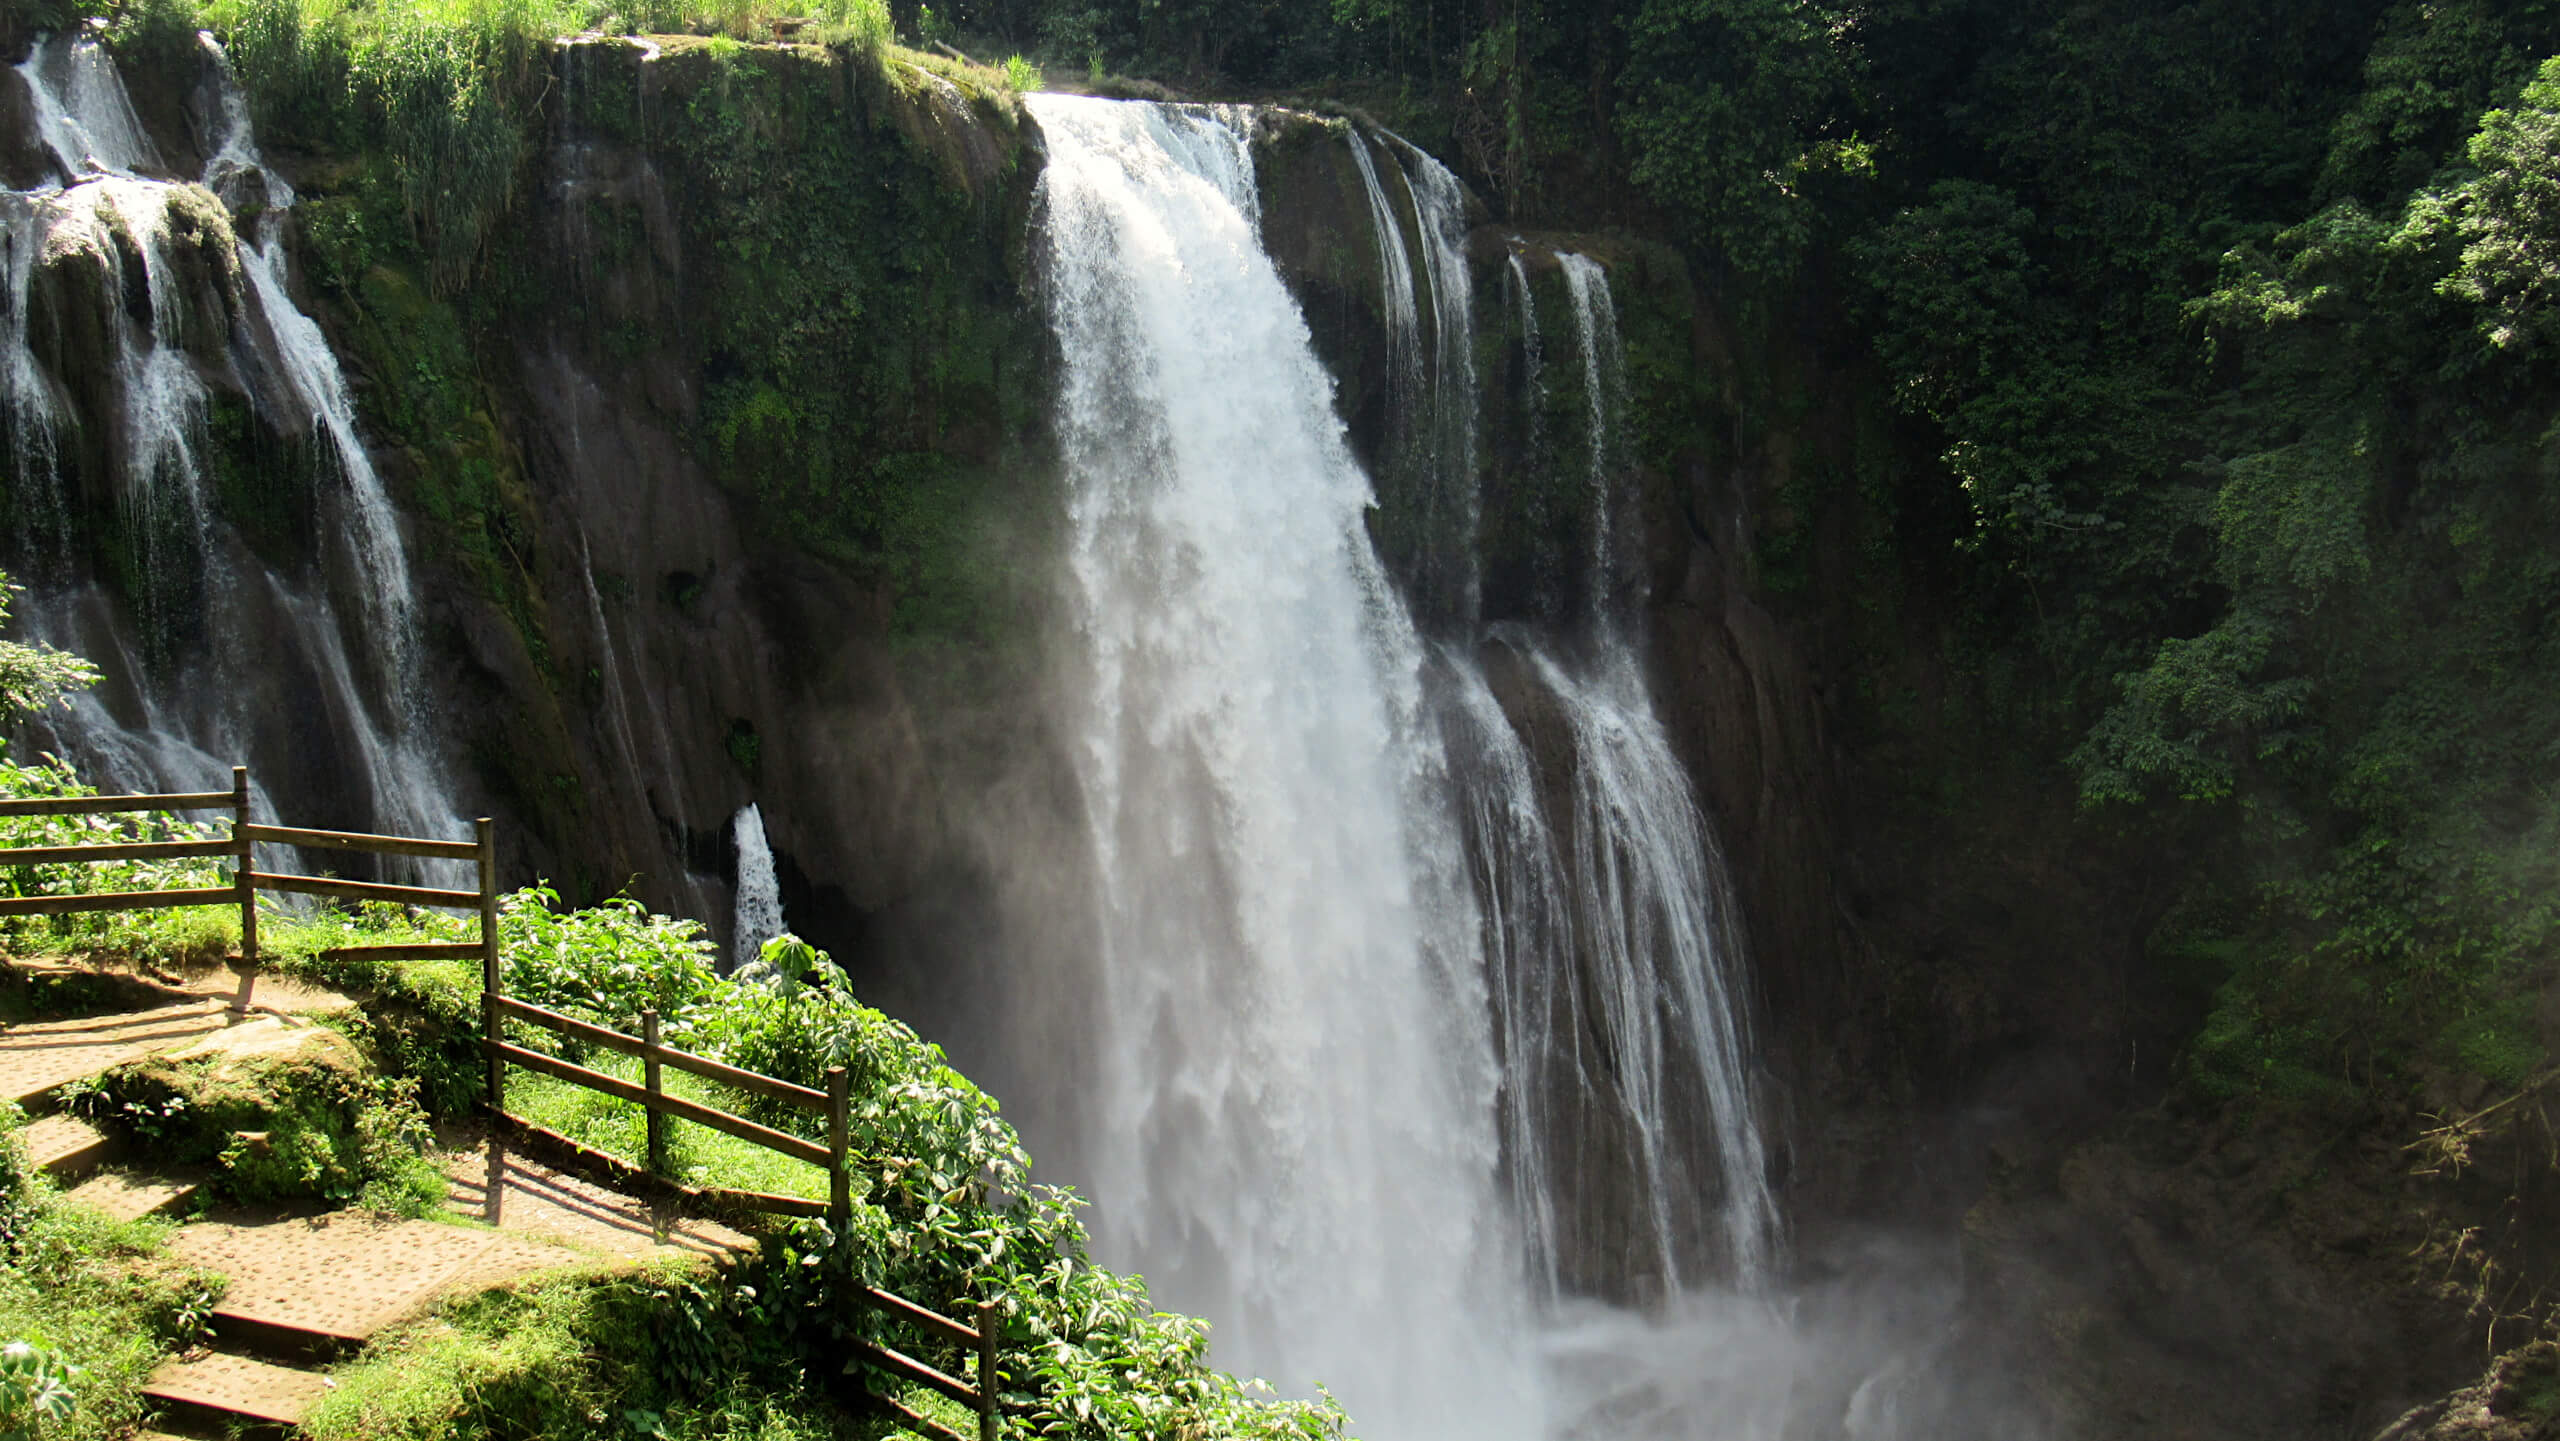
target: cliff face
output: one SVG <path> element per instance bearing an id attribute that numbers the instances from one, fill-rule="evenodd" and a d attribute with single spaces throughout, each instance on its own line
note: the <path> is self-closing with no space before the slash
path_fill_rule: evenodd
<path id="1" fill-rule="evenodd" d="M 816 49 L 567 44 L 550 56 L 555 103 L 467 285 L 439 287 L 410 235 L 386 157 L 309 147 L 280 127 L 262 138 L 291 208 L 190 184 L 220 140 L 223 75 L 208 56 L 134 83 L 152 181 L 94 180 L 17 207 L 37 413 L 14 413 L 13 570 L 58 639 L 109 661 L 105 709 L 36 732 L 145 784 L 169 767 L 244 758 L 279 811 L 307 824 L 370 826 L 497 814 L 512 876 L 547 876 L 578 900 L 623 890 L 726 929 L 733 812 L 761 801 L 795 918 L 858 957 L 877 918 L 931 891 L 958 851 L 941 774 L 989 739 L 971 727 L 1028 649 L 1030 591 L 1011 563 L 1043 524 L 1046 339 L 1022 293 L 1020 232 L 1036 161 L 1005 108 L 913 66 L 871 67 Z M 277 328 L 308 314 L 326 335 L 405 553 L 418 723 L 403 734 L 367 597 L 389 574 L 332 544 L 352 493 Z M 400 813 L 354 752 L 412 741 L 439 794 Z M 32 128 L 33 89 L 10 75 L 7 153 L 30 186 L 61 173 Z M 272 235 L 290 294 L 250 297 L 241 266 Z M 126 737 L 172 732 L 205 755 L 136 754 Z M 1004 720 L 999 754 L 1023 749 L 1019 725 Z"/>
<path id="2" fill-rule="evenodd" d="M 241 288 L 235 234 L 273 229 L 291 255 L 291 299 L 324 329 L 410 550 L 429 735 L 458 813 L 499 815 L 513 875 L 550 877 L 574 900 L 621 891 L 718 924 L 728 914 L 733 813 L 760 805 L 793 923 L 861 968 L 871 993 L 940 1031 L 967 1033 L 985 955 L 1073 943 L 1074 866 L 1021 867 L 1026 849 L 1072 858 L 1082 846 L 1071 780 L 1037 706 L 1057 499 L 1046 432 L 1052 359 L 1027 241 L 1039 142 L 1002 104 L 896 60 L 883 72 L 824 49 L 579 41 L 554 50 L 542 123 L 466 286 L 439 285 L 401 210 L 390 160 L 269 128 L 267 158 L 298 195 L 289 212 L 172 186 L 165 293 L 212 399 L 202 468 L 223 480 L 192 544 L 229 556 L 195 573 L 266 567 L 335 605 L 364 691 L 362 578 L 326 546 L 341 489 Z M 1986 1076 L 2109 1071 L 2116 1022 L 2080 1007 L 2130 942 L 2093 935 L 2072 967 L 2045 964 L 2061 901 L 2007 923 L 1978 875 L 1915 886 L 1925 827 L 1879 837 L 1881 816 L 1836 728 L 1854 616 L 1872 603 L 1838 558 L 1856 543 L 1796 515 L 1807 475 L 1841 470 L 1854 444 L 1891 444 L 1848 384 L 1829 400 L 1818 354 L 1736 335 L 1677 255 L 1624 238 L 1499 227 L 1464 195 L 1451 213 L 1475 321 L 1482 616 L 1526 621 L 1558 606 L 1539 487 L 1589 461 L 1571 452 L 1584 394 L 1560 255 L 1596 261 L 1623 320 L 1631 393 L 1622 400 L 1653 684 L 1735 870 L 1766 1051 L 1799 1215 L 1907 1213 L 1915 1182 L 1955 1205 L 1967 1170 L 1876 1159 L 1840 1115 L 1962 1107 Z M 1439 540 L 1404 455 L 1377 223 L 1345 121 L 1267 110 L 1255 122 L 1265 241 L 1301 303 L 1354 445 L 1380 480 L 1379 542 L 1418 595 Z M 60 586 L 87 621 L 65 638 L 148 667 L 212 633 L 289 633 L 291 602 L 254 587 L 217 616 L 166 594 L 169 567 L 122 557 L 136 533 L 91 479 L 121 473 L 106 288 L 133 274 L 105 226 L 40 266 L 30 340 L 69 398 L 79 521 Z M 348 776 L 360 725 L 203 723 L 261 773 L 279 810 L 319 824 L 387 824 Z M 182 86 L 136 84 L 163 174 L 200 174 L 219 77 L 199 61 Z M 278 668 L 238 660 L 199 683 L 252 689 L 233 717 L 351 710 L 317 659 Z M 1417 255 L 1427 221 L 1411 188 L 1386 184 L 1387 219 Z M 1561 776 L 1556 728 L 1522 722 Z M 109 697 L 128 726 L 148 707 L 128 688 Z M 1394 176 L 1390 142 L 1364 130 L 1375 163 Z M 979 1058 L 1004 1091 L 1002 1046 Z"/>

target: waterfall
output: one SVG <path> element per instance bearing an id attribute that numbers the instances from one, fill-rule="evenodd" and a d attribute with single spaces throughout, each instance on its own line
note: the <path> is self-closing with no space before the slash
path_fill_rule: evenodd
<path id="1" fill-rule="evenodd" d="M 1375 240 L 1381 278 L 1382 312 L 1386 333 L 1386 388 L 1390 416 L 1398 422 L 1390 464 L 1410 464 L 1418 437 L 1411 435 L 1410 417 L 1423 413 L 1426 382 L 1420 336 L 1420 318 L 1414 276 L 1398 215 L 1380 179 L 1368 139 L 1355 127 L 1347 127 L 1345 140 L 1363 184 Z"/>
<path id="2" fill-rule="evenodd" d="M 54 155 L 66 181 L 74 184 L 95 174 L 132 175 L 155 164 L 155 156 L 112 61 L 95 37 L 83 32 L 64 45 L 57 36 L 37 44 L 17 70 L 29 89 L 41 138 Z"/>
<path id="3" fill-rule="evenodd" d="M 1476 539 L 1480 518 L 1474 481 L 1477 417 L 1473 316 L 1466 259 L 1466 198 L 1463 186 L 1445 166 L 1391 134 L 1379 143 L 1400 162 L 1392 169 L 1415 225 L 1416 251 L 1409 254 L 1402 214 L 1382 179 L 1368 137 L 1355 125 L 1345 135 L 1367 202 L 1381 274 L 1381 312 L 1385 328 L 1389 436 L 1379 480 L 1390 557 L 1405 581 L 1405 599 L 1427 626 L 1473 616 L 1480 607 Z M 1429 346 L 1423 341 L 1423 302 L 1429 305 Z"/>
<path id="4" fill-rule="evenodd" d="M 1421 254 L 1433 301 L 1435 354 L 1429 425 L 1432 438 L 1434 508 L 1449 515 L 1434 531 L 1452 548 L 1449 563 L 1457 569 L 1457 614 L 1472 617 L 1480 608 L 1475 560 L 1479 515 L 1475 479 L 1478 390 L 1474 364 L 1474 333 L 1470 278 L 1466 257 L 1467 220 L 1465 187 L 1449 169 L 1411 144 L 1396 139 L 1419 222 Z"/>
<path id="5" fill-rule="evenodd" d="M 1496 1186 L 1495 1084 L 1476 924 L 1445 804 L 1445 763 L 1421 708 L 1422 646 L 1364 535 L 1369 486 L 1351 457 L 1304 322 L 1258 242 L 1246 118 L 1239 113 L 1042 95 L 1025 98 L 1050 145 L 1040 193 L 1047 300 L 1065 359 L 1058 419 L 1068 490 L 1066 593 L 1077 671 L 1064 709 L 1101 882 L 1092 1137 L 1068 1165 L 1095 1193 L 1098 1254 L 1145 1270 L 1162 1301 L 1213 1317 L 1219 1361 L 1302 1391 L 1327 1382 L 1376 1435 L 1473 1437 L 1536 1433 L 1516 1352 L 1516 1243 Z"/>
<path id="6" fill-rule="evenodd" d="M 1578 503 L 1586 604 L 1557 631 L 1485 624 L 1473 576 L 1478 399 L 1462 193 L 1444 168 L 1396 143 L 1417 226 L 1411 243 L 1364 136 L 1350 137 L 1379 250 L 1395 452 L 1423 544 L 1398 549 L 1401 596 L 1362 519 L 1371 488 L 1350 457 L 1301 319 L 1256 240 L 1248 117 L 1227 111 L 1037 96 L 1028 101 L 1051 146 L 1040 192 L 1047 297 L 1065 361 L 1058 429 L 1068 474 L 1067 604 L 1075 649 L 1066 713 L 1101 882 L 1093 1116 L 1071 1170 L 1096 1196 L 1100 1253 L 1147 1271 L 1164 1300 L 1211 1317 L 1220 1361 L 1301 1389 L 1328 1382 L 1370 1435 L 1576 1435 L 1633 1405 L 1576 1350 L 1594 1279 L 1668 1317 L 1718 1297 L 1755 1307 L 1779 1243 L 1750 1080 L 1733 919 L 1720 853 L 1643 682 L 1633 568 L 1619 557 L 1624 359 L 1603 268 L 1562 257 L 1588 414 Z M 1543 358 L 1529 276 L 1515 255 L 1513 278 L 1526 355 Z M 1521 707 L 1554 717 L 1535 745 Z"/>
<path id="7" fill-rule="evenodd" d="M 1564 1294 L 1565 1219 L 1557 1203 L 1561 1191 L 1553 1144 L 1569 1123 L 1563 1101 L 1589 1086 L 1581 1061 L 1571 978 L 1572 926 L 1569 880 L 1540 800 L 1538 767 L 1468 649 L 1452 646 L 1441 652 L 1454 692 L 1445 716 L 1477 902 L 1482 907 L 1489 990 L 1503 1070 L 1500 1113 L 1509 1199 L 1517 1219 L 1536 1300 L 1550 1306 Z"/>
<path id="8" fill-rule="evenodd" d="M 1622 410 L 1625 385 L 1623 347 L 1605 273 L 1596 261 L 1578 254 L 1560 253 L 1557 258 L 1571 299 L 1582 361 L 1587 418 L 1586 441 L 1590 492 L 1591 566 L 1587 592 L 1591 623 L 1603 632 L 1614 631 L 1632 609 L 1612 603 L 1619 566 L 1615 548 L 1616 482 L 1620 467 L 1616 449 L 1616 415 Z"/>
<path id="9" fill-rule="evenodd" d="M 42 39 L 17 71 L 68 183 L 5 194 L 8 288 L 0 355 L 16 505 L 36 523 L 20 526 L 18 562 L 33 584 L 19 613 L 37 639 L 119 661 L 105 691 L 33 720 L 34 731 L 104 786 L 203 790 L 239 759 L 325 769 L 328 748 L 368 786 L 372 826 L 435 837 L 461 833 L 421 698 L 413 580 L 396 510 L 357 433 L 346 381 L 317 324 L 290 301 L 284 233 L 294 191 L 261 161 L 241 94 L 217 45 L 200 36 L 220 107 L 205 128 L 220 138 L 201 183 L 225 202 L 261 212 L 232 243 L 243 288 L 230 336 L 190 334 L 189 327 L 226 312 L 200 309 L 173 271 L 169 215 L 203 195 L 138 173 L 156 163 L 111 58 L 92 36 Z M 97 582 L 77 578 L 60 438 L 76 417 L 28 341 L 33 274 L 50 258 L 124 268 L 128 249 L 141 257 L 147 324 L 117 308 L 101 318 L 114 349 L 111 426 L 105 458 L 124 533 L 139 540 L 140 609 L 151 640 L 136 657 Z M 228 353 L 259 414 L 307 422 L 322 478 L 323 535 L 357 604 L 343 615 L 322 568 L 307 581 L 279 575 L 232 538 L 218 520 L 203 451 L 209 397 L 201 357 Z M 298 715 L 250 692 L 250 680 L 311 686 L 322 714 Z M 460 870 L 454 863 L 391 863 L 392 874 L 423 878 Z M 302 788 L 343 784 L 343 776 L 313 774 Z"/>
<path id="10" fill-rule="evenodd" d="M 739 809 L 733 820 L 737 870 L 736 898 L 732 934 L 732 965 L 743 966 L 760 959 L 763 945 L 786 929 L 775 866 L 758 807 L 752 803 Z"/>

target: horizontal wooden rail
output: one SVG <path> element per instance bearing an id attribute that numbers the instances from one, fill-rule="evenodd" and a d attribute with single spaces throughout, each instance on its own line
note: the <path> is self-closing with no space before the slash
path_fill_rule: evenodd
<path id="1" fill-rule="evenodd" d="M 895 1294 L 876 1287 L 866 1287 L 861 1290 L 861 1298 L 876 1309 L 916 1325 L 940 1338 L 973 1350 L 979 1345 L 979 1331 Z"/>
<path id="2" fill-rule="evenodd" d="M 631 1189 L 643 1184 L 643 1176 L 690 1202 L 712 1207 L 796 1216 L 825 1217 L 829 1205 L 806 1198 L 732 1188 L 689 1186 L 664 1177 L 653 1177 L 627 1160 L 509 1112 L 500 1109 L 492 1113 L 509 1131 L 533 1138 L 618 1188 Z"/>
<path id="3" fill-rule="evenodd" d="M 924 1363 L 886 1346 L 856 1342 L 852 1349 L 868 1363 L 920 1384 L 974 1410 L 981 1405 L 982 1398 L 975 1388 Z"/>
<path id="4" fill-rule="evenodd" d="M 660 1047 L 656 1054 L 666 1064 L 727 1086 L 797 1106 L 820 1115 L 826 1114 L 830 1105 L 829 1096 L 824 1092 L 681 1051 Z"/>
<path id="5" fill-rule="evenodd" d="M 711 1128 L 820 1167 L 831 1167 L 836 1159 L 827 1147 L 664 1092 L 652 1095 L 646 1087 L 505 1042 L 491 1042 L 493 1051 L 510 1063 L 532 1069 Z"/>
<path id="6" fill-rule="evenodd" d="M 645 1042 L 640 1038 L 573 1017 L 509 996 L 500 995 L 496 1001 L 503 1015 L 521 1020 L 572 1038 L 637 1056 L 645 1050 Z"/>
<path id="7" fill-rule="evenodd" d="M 123 892 L 7 898 L 0 900 L 0 916 L 31 915 L 52 915 L 238 904 L 239 896 L 231 887 L 137 892 Z"/>
<path id="8" fill-rule="evenodd" d="M 693 1193 L 707 1202 L 773 1214 L 820 1218 L 828 1217 L 830 1203 L 802 1197 L 719 1187 L 699 1187 Z"/>
<path id="9" fill-rule="evenodd" d="M 897 1398 L 874 1393 L 873 1399 L 899 1419 L 903 1426 L 935 1441 L 969 1441 L 966 1437 L 905 1404 Z"/>
<path id="10" fill-rule="evenodd" d="M 15 866 L 92 863 L 114 861 L 227 857 L 236 853 L 236 843 L 228 840 L 211 840 L 30 847 L 0 849 L 0 866 Z"/>
<path id="11" fill-rule="evenodd" d="M 921 1384 L 979 1413 L 981 1441 L 999 1441 L 1002 1404 L 996 1302 L 987 1299 L 976 1303 L 977 1326 L 966 1325 L 881 1288 L 865 1286 L 856 1292 L 856 1300 L 921 1329 L 935 1338 L 961 1346 L 973 1358 L 976 1374 L 974 1387 L 890 1347 L 856 1342 L 855 1352 L 872 1365 Z M 913 1418 L 916 1414 L 894 1399 L 873 1393 L 899 1415 Z M 947 1437 L 953 1433 L 936 1427 L 937 1433 Z"/>
<path id="12" fill-rule="evenodd" d="M 17 798 L 0 800 L 0 816 L 51 816 L 173 810 L 236 808 L 239 799 L 233 791 L 197 793 L 137 794 L 67 798 Z"/>
<path id="13" fill-rule="evenodd" d="M 508 1015 L 577 1039 L 646 1059 L 653 1055 L 662 1063 L 733 1088 L 798 1106 L 824 1116 L 830 1105 L 827 1093 L 663 1045 L 652 1046 L 647 1040 L 577 1019 L 512 997 L 501 996 L 499 1006 Z"/>
<path id="14" fill-rule="evenodd" d="M 483 898 L 480 892 L 426 888 L 287 874 L 253 872 L 249 878 L 256 889 L 364 901 L 384 902 L 439 908 L 469 910 L 481 908 Z"/>
<path id="15" fill-rule="evenodd" d="M 240 828 L 253 843 L 274 843 L 309 849 L 328 849 L 418 857 L 476 860 L 479 848 L 472 842 L 454 842 L 350 832 L 294 828 L 248 823 Z"/>
<path id="16" fill-rule="evenodd" d="M 385 961 L 478 958 L 484 947 L 477 941 L 443 943 L 392 943 L 331 948 L 321 953 L 324 957 L 337 960 L 366 960 Z"/>

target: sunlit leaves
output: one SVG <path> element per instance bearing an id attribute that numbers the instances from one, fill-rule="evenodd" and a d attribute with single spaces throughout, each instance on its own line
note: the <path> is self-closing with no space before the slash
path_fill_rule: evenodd
<path id="1" fill-rule="evenodd" d="M 2466 150 L 2476 176 L 2455 191 L 2451 204 L 2464 245 L 2458 269 L 2444 281 L 2441 290 L 2484 307 L 2479 329 L 2495 349 L 2519 349 L 2560 329 L 2551 312 L 2560 298 L 2560 58 L 2546 62 L 2512 108 L 2489 111 Z"/>

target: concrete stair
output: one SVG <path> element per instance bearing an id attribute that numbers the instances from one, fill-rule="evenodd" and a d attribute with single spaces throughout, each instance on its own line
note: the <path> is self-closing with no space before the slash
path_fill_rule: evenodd
<path id="1" fill-rule="evenodd" d="M 96 1209 L 118 1220 L 134 1220 L 147 1216 L 180 1214 L 197 1198 L 201 1188 L 199 1182 L 120 1170 L 106 1170 L 93 1175 L 65 1193 L 68 1200 Z"/>
<path id="2" fill-rule="evenodd" d="M 67 1114 L 57 1113 L 44 1116 L 28 1124 L 19 1135 L 36 1167 L 60 1184 L 68 1185 L 112 1158 L 119 1147 L 113 1138 L 84 1121 Z"/>
<path id="3" fill-rule="evenodd" d="M 299 1425 L 315 1404 L 328 1394 L 334 1384 L 319 1374 L 236 1355 L 213 1353 L 164 1365 L 144 1387 L 144 1395 L 161 1407 L 170 1419 L 194 1427 L 211 1428 L 215 1434 L 280 1434 Z"/>

